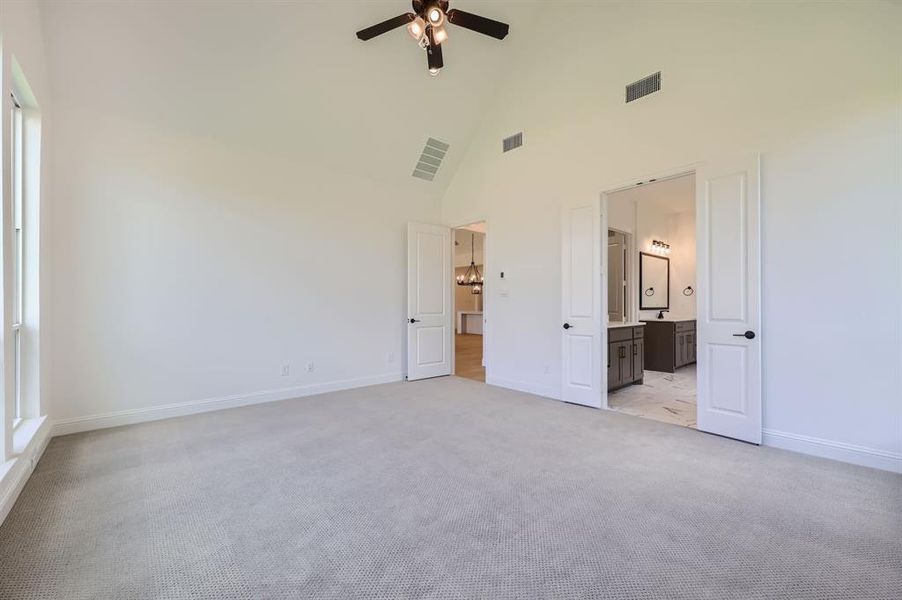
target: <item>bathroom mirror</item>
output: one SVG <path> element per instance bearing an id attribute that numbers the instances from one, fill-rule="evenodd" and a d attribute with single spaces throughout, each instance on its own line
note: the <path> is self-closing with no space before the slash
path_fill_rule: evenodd
<path id="1" fill-rule="evenodd" d="M 640 310 L 669 310 L 669 258 L 647 253 L 640 252 L 639 271 L 640 291 L 639 289 Z"/>

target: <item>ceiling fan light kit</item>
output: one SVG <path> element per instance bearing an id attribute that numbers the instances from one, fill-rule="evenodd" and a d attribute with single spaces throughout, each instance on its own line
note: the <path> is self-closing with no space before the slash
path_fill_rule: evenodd
<path id="1" fill-rule="evenodd" d="M 357 32 L 357 37 L 363 42 L 405 25 L 408 32 L 427 53 L 427 70 L 433 76 L 438 74 L 443 66 L 442 45 L 449 37 L 445 26 L 447 22 L 501 40 L 505 38 L 509 31 L 509 25 L 504 23 L 455 9 L 450 9 L 448 0 L 412 0 L 412 12 L 403 14 Z"/>

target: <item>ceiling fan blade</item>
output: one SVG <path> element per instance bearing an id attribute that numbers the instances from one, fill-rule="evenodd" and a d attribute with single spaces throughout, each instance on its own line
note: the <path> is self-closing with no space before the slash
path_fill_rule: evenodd
<path id="1" fill-rule="evenodd" d="M 443 58 L 441 45 L 434 43 L 433 33 L 431 28 L 427 29 L 427 34 L 430 44 L 426 49 L 427 53 L 427 60 L 429 69 L 439 69 L 443 68 Z"/>
<path id="2" fill-rule="evenodd" d="M 505 38 L 509 32 L 509 25 L 501 22 L 463 11 L 455 9 L 451 9 L 447 14 L 449 22 L 460 27 L 466 28 L 501 40 Z"/>
<path id="3" fill-rule="evenodd" d="M 357 32 L 356 34 L 359 39 L 365 41 L 373 38 L 413 21 L 417 16 L 412 13 L 406 13 L 387 20 Z"/>

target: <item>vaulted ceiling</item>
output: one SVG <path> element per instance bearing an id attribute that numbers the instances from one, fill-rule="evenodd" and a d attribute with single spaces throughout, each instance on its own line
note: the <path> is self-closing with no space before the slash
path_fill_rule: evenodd
<path id="1" fill-rule="evenodd" d="M 318 162 L 341 170 L 441 194 L 507 70 L 525 43 L 540 7 L 537 2 L 458 0 L 452 6 L 511 23 L 511 33 L 503 43 L 453 26 L 444 48 L 446 66 L 437 78 L 427 75 L 425 54 L 402 28 L 364 43 L 353 35 L 357 30 L 411 9 L 407 0 L 268 2 L 115 2 L 48 0 L 42 7 L 54 103 L 58 110 L 88 105 L 110 117 L 144 121 L 148 126 Z M 451 149 L 434 183 L 410 177 L 417 158 L 428 136 L 450 143 Z"/>

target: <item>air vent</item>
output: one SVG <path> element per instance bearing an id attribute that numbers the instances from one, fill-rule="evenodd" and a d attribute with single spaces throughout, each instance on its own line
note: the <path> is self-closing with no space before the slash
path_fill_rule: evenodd
<path id="1" fill-rule="evenodd" d="M 661 71 L 626 86 L 626 103 L 633 101 L 650 94 L 661 90 Z"/>
<path id="2" fill-rule="evenodd" d="M 450 146 L 445 143 L 430 137 L 427 141 L 416 166 L 412 174 L 415 177 L 429 181 L 433 180 Z"/>
<path id="3" fill-rule="evenodd" d="M 519 147 L 523 146 L 523 134 L 524 133 L 520 132 L 516 134 L 504 139 L 503 142 L 503 152 L 508 152 Z"/>

